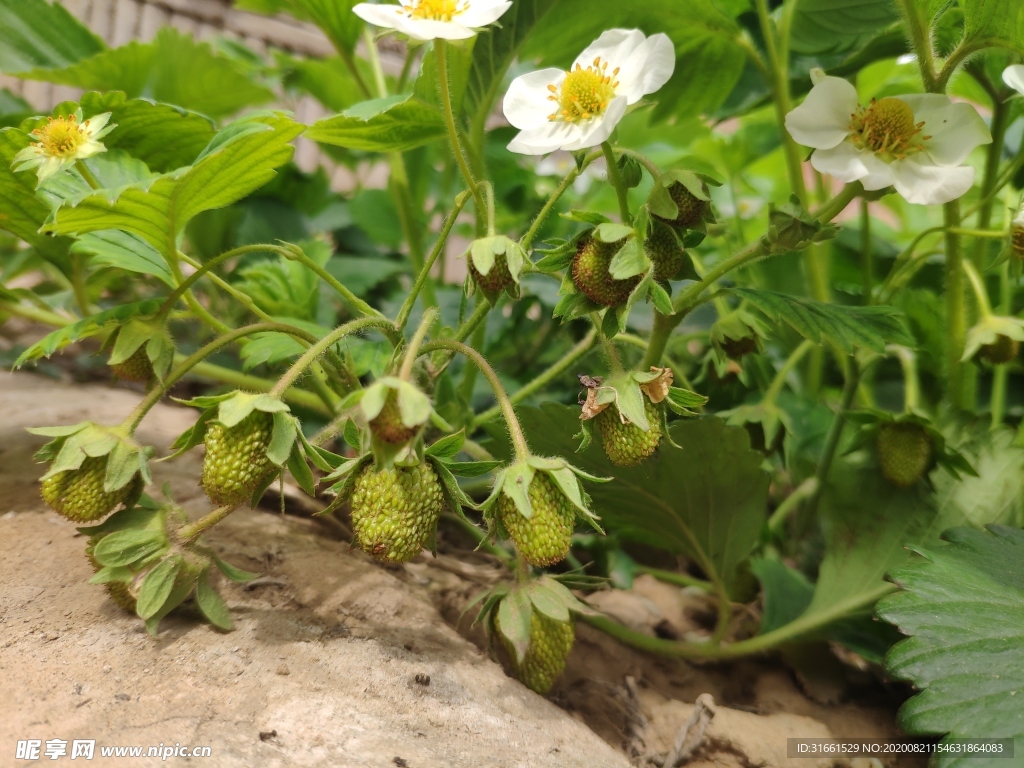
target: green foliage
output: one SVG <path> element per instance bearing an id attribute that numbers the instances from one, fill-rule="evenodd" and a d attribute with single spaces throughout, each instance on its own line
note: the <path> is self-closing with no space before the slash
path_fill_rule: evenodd
<path id="1" fill-rule="evenodd" d="M 319 142 L 348 149 L 383 152 L 410 150 L 444 137 L 446 131 L 440 110 L 410 96 L 394 95 L 357 104 L 338 115 L 320 120 L 309 128 L 306 133 L 307 137 Z"/>
<path id="2" fill-rule="evenodd" d="M 69 251 L 73 254 L 90 255 L 92 267 L 111 267 L 137 273 L 153 275 L 172 288 L 176 285 L 166 261 L 153 247 L 139 237 L 119 230 L 112 229 L 97 231 L 83 235 L 74 242 Z"/>
<path id="3" fill-rule="evenodd" d="M 877 611 L 881 617 L 897 625 L 909 638 L 894 646 L 885 660 L 891 674 L 912 681 L 921 691 L 901 708 L 900 721 L 908 732 L 918 734 L 948 734 L 946 738 L 1012 738 L 1019 745 L 1024 737 L 1024 712 L 1018 698 L 1024 687 L 1024 659 L 1019 651 L 1024 644 L 1024 580 L 1020 566 L 1024 553 L 1024 530 L 990 525 L 987 532 L 955 527 L 942 536 L 949 544 L 914 548 L 919 556 L 893 573 L 893 579 L 901 591 L 881 602 Z M 977 755 L 946 753 L 939 757 L 936 764 L 945 768 L 965 766 L 998 766 L 1007 760 Z"/>
<path id="4" fill-rule="evenodd" d="M 870 38 L 898 20 L 896 5 L 890 0 L 849 0 L 839 5 L 831 0 L 796 0 L 791 30 L 791 44 L 794 51 L 803 54 L 829 54 L 844 53 L 856 48 L 861 48 Z"/>
<path id="5" fill-rule="evenodd" d="M 0 0 L 0 72 L 9 73 L 20 72 L 37 67 L 64 67 L 99 53 L 105 49 L 103 42 L 69 13 L 60 3 L 49 3 L 44 0 Z"/>
<path id="6" fill-rule="evenodd" d="M 962 44 L 974 49 L 984 47 L 1005 47 L 1024 54 L 1024 6 L 1014 0 L 964 0 L 962 4 L 964 16 L 964 40 Z"/>
<path id="7" fill-rule="evenodd" d="M 230 59 L 215 55 L 209 44 L 194 41 L 191 37 L 169 27 L 163 27 L 151 43 L 132 42 L 122 47 L 101 52 L 61 68 L 38 67 L 20 75 L 27 78 L 87 89 L 124 91 L 130 98 L 145 97 L 216 117 L 232 114 L 249 105 L 265 103 L 273 98 L 272 92 L 245 75 Z"/>

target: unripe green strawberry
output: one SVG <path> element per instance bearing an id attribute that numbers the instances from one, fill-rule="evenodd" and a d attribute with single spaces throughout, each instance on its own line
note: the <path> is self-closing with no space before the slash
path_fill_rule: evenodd
<path id="1" fill-rule="evenodd" d="M 496 294 L 512 286 L 514 281 L 508 266 L 506 254 L 496 254 L 494 263 L 487 275 L 481 274 L 471 259 L 469 259 L 469 270 L 476 284 L 483 290 L 489 293 Z"/>
<path id="2" fill-rule="evenodd" d="M 564 559 L 570 549 L 576 514 L 574 505 L 557 486 L 546 472 L 537 471 L 529 487 L 528 496 L 532 506 L 532 516 L 528 519 L 519 512 L 513 500 L 502 492 L 495 504 L 496 512 L 519 552 L 531 565 L 546 566 Z"/>
<path id="3" fill-rule="evenodd" d="M 406 443 L 415 437 L 418 429 L 406 427 L 402 422 L 400 409 L 398 403 L 398 391 L 390 389 L 381 412 L 368 424 L 374 436 L 383 441 L 391 444 L 400 445 Z"/>
<path id="4" fill-rule="evenodd" d="M 639 463 L 651 455 L 658 446 L 662 437 L 662 417 L 661 406 L 653 403 L 644 396 L 644 411 L 651 428 L 646 432 L 634 424 L 622 422 L 617 406 L 613 403 L 598 414 L 594 419 L 601 437 L 603 448 L 610 461 L 619 466 L 631 466 Z"/>
<path id="5" fill-rule="evenodd" d="M 671 220 L 658 217 L 660 220 L 679 228 L 691 228 L 702 221 L 710 204 L 706 200 L 702 200 L 693 195 L 681 182 L 674 182 L 666 189 L 678 208 L 677 218 Z M 706 196 L 708 190 L 706 183 L 702 182 L 702 189 Z"/>
<path id="6" fill-rule="evenodd" d="M 684 262 L 685 253 L 672 232 L 667 227 L 653 226 L 644 244 L 646 253 L 653 263 L 655 281 L 668 282 L 678 273 Z"/>
<path id="7" fill-rule="evenodd" d="M 42 497 L 51 508 L 68 519 L 77 522 L 91 522 L 104 517 L 138 491 L 138 479 L 108 493 L 103 489 L 108 457 L 104 455 L 99 457 L 87 457 L 78 469 L 61 471 L 44 480 L 42 484 Z"/>
<path id="8" fill-rule="evenodd" d="M 546 694 L 563 671 L 575 638 L 574 625 L 571 620 L 565 624 L 533 611 L 531 615 L 529 647 L 521 663 L 518 662 L 513 645 L 501 631 L 497 612 L 495 612 L 495 622 L 498 635 L 509 658 L 516 678 L 532 690 L 542 695 Z"/>
<path id="9" fill-rule="evenodd" d="M 267 458 L 267 451 L 272 437 L 273 415 L 262 411 L 254 410 L 233 427 L 228 428 L 216 421 L 210 421 L 205 436 L 206 453 L 204 458 L 201 483 L 208 497 L 217 505 L 237 505 L 251 500 L 256 490 L 276 469 Z"/>
<path id="10" fill-rule="evenodd" d="M 110 367 L 114 374 L 121 380 L 147 384 L 154 375 L 153 367 L 146 351 L 146 345 L 143 344 L 127 359 L 119 363 L 111 363 Z"/>
<path id="11" fill-rule="evenodd" d="M 136 600 L 130 593 L 127 583 L 115 581 L 116 582 L 105 582 L 103 585 L 111 598 L 118 606 L 129 612 L 134 614 L 136 611 Z M 99 572 L 104 566 L 94 557 L 93 550 L 98 539 L 91 539 L 86 549 L 86 556 L 94 572 Z"/>
<path id="12" fill-rule="evenodd" d="M 888 423 L 879 428 L 876 444 L 880 468 L 884 477 L 895 486 L 901 488 L 908 488 L 920 480 L 931 466 L 933 457 L 933 447 L 931 439 L 924 427 L 913 423 Z"/>
<path id="13" fill-rule="evenodd" d="M 609 267 L 614 256 L 623 244 L 622 240 L 612 243 L 605 243 L 588 235 L 580 239 L 572 265 L 572 279 L 577 288 L 594 302 L 603 306 L 614 306 L 624 303 L 641 279 L 640 275 L 621 280 L 614 279 L 609 272 Z"/>
<path id="14" fill-rule="evenodd" d="M 356 480 L 350 501 L 351 517 L 355 534 L 362 549 L 380 562 L 403 563 L 417 556 L 430 541 L 444 507 L 444 497 L 439 478 L 429 461 L 414 466 L 377 470 L 372 466 L 367 466 Z"/>
<path id="15" fill-rule="evenodd" d="M 1003 364 L 1010 362 L 1016 358 L 1019 353 L 1020 345 L 1019 341 L 1004 335 L 999 335 L 993 344 L 983 345 L 976 355 L 994 365 Z"/>

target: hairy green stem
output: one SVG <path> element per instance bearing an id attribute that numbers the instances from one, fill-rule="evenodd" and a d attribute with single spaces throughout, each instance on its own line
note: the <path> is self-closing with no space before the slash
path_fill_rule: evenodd
<path id="1" fill-rule="evenodd" d="M 970 283 L 974 293 L 980 315 L 984 319 L 992 316 L 992 311 L 985 285 L 971 261 L 965 260 L 962 265 L 964 272 Z"/>
<path id="2" fill-rule="evenodd" d="M 904 413 L 910 413 L 918 407 L 920 392 L 916 355 L 914 351 L 905 347 L 894 345 L 888 348 L 894 351 L 902 369 L 904 380 Z"/>
<path id="3" fill-rule="evenodd" d="M 255 392 L 269 392 L 277 382 L 206 362 L 195 364 L 191 376 Z M 293 386 L 281 398 L 289 403 L 328 418 L 334 415 L 317 395 Z M 184 357 L 176 357 L 176 361 L 182 359 Z"/>
<path id="4" fill-rule="evenodd" d="M 941 88 L 937 88 L 933 43 L 926 16 L 927 9 L 926 4 L 920 3 L 916 0 L 896 0 L 896 4 L 904 19 L 906 29 L 916 56 L 925 90 L 929 92 L 940 92 Z"/>
<path id="5" fill-rule="evenodd" d="M 572 349 L 546 370 L 511 395 L 510 400 L 514 403 L 521 402 L 546 386 L 591 350 L 597 337 L 597 329 L 592 329 L 586 336 L 575 345 Z M 501 413 L 501 406 L 495 406 L 478 414 L 473 420 L 473 428 L 490 420 Z"/>
<path id="6" fill-rule="evenodd" d="M 305 352 L 276 383 L 269 394 L 280 397 L 290 388 L 302 373 L 322 354 L 344 337 L 371 328 L 379 330 L 393 342 L 396 342 L 396 330 L 389 320 L 374 317 L 372 318 L 362 318 L 348 322 L 336 328 L 309 348 Z"/>
<path id="7" fill-rule="evenodd" d="M 805 501 L 811 498 L 816 494 L 820 484 L 816 477 L 810 477 L 806 479 L 783 500 L 771 515 L 767 523 L 768 530 L 775 536 L 781 536 L 783 524 L 800 506 Z"/>
<path id="8" fill-rule="evenodd" d="M 460 516 L 453 513 L 446 512 L 441 515 L 442 519 L 454 524 L 473 538 L 477 545 L 477 549 L 498 558 L 508 567 L 513 568 L 516 559 L 513 554 L 490 543 L 487 539 L 487 532 Z"/>
<path id="9" fill-rule="evenodd" d="M 595 160 L 602 155 L 602 150 L 596 150 L 587 155 L 579 166 L 572 169 L 561 182 L 542 207 L 529 228 L 520 241 L 524 250 L 528 251 L 541 227 L 558 201 L 582 172 Z"/>
<path id="10" fill-rule="evenodd" d="M 395 322 L 396 327 L 403 331 L 420 292 L 429 279 L 429 273 L 440 254 L 444 249 L 451 231 L 470 196 L 469 190 L 461 192 L 456 198 L 453 209 L 446 219 L 442 227 L 434 246 L 419 272 L 409 295 L 403 303 Z"/>
<path id="11" fill-rule="evenodd" d="M 790 374 L 808 352 L 819 346 L 808 339 L 798 345 L 779 369 L 764 396 L 763 403 L 768 404 L 773 404 Z"/>
<path id="12" fill-rule="evenodd" d="M 227 517 L 241 505 L 227 505 L 217 509 L 196 521 L 183 526 L 177 531 L 177 535 L 183 543 L 188 543 L 194 540 Z"/>
<path id="13" fill-rule="evenodd" d="M 993 96 L 993 112 L 990 127 L 992 142 L 987 148 L 986 162 L 980 192 L 984 201 L 979 209 L 975 228 L 979 230 L 988 230 L 991 225 L 994 197 L 989 194 L 993 192 L 998 179 L 1000 159 L 1002 154 L 1010 109 L 1008 104 Z M 972 262 L 980 269 L 983 265 L 983 258 L 986 244 L 981 238 L 975 241 L 972 253 Z"/>
<path id="14" fill-rule="evenodd" d="M 951 406 L 958 409 L 970 408 L 966 368 L 961 361 L 965 343 L 967 323 L 964 277 L 965 270 L 960 235 L 950 231 L 960 225 L 959 204 L 957 200 L 944 204 L 944 218 L 946 227 L 945 242 L 945 276 L 947 357 L 946 362 L 948 384 L 947 399 Z"/>
<path id="15" fill-rule="evenodd" d="M 450 350 L 463 355 L 475 365 L 485 377 L 490 385 L 503 414 L 516 455 L 517 461 L 525 461 L 529 455 L 528 445 L 512 403 L 503 386 L 497 374 L 483 356 L 476 350 L 461 342 L 445 339 L 437 339 L 421 346 L 421 353 L 425 354 L 431 351 L 442 349 Z"/>
<path id="16" fill-rule="evenodd" d="M 307 256 L 300 248 L 292 246 L 279 249 L 283 256 L 291 260 L 297 261 L 307 267 L 338 293 L 349 306 L 362 316 L 384 319 L 384 317 L 380 312 L 358 297 L 325 269 Z"/>
<path id="17" fill-rule="evenodd" d="M 167 316 L 173 308 L 175 304 L 194 284 L 215 267 L 231 258 L 249 253 L 260 252 L 276 252 L 280 251 L 279 245 L 255 244 L 235 248 L 220 254 L 202 264 L 190 275 L 179 283 L 178 287 L 171 293 L 161 306 L 157 314 L 158 320 Z"/>
<path id="18" fill-rule="evenodd" d="M 1007 364 L 999 364 L 994 367 L 990 404 L 991 416 L 991 425 L 994 430 L 1002 425 L 1005 414 L 1009 369 Z M 1008 261 L 1002 264 L 1000 270 L 1000 296 L 999 313 L 1007 316 L 1011 310 L 1013 288 L 1010 281 L 1009 269 L 1010 265 Z"/>
<path id="19" fill-rule="evenodd" d="M 628 226 L 632 222 L 628 202 L 627 191 L 619 171 L 614 151 L 609 142 L 605 141 L 600 145 L 606 161 L 607 169 L 607 176 L 616 193 L 620 216 L 622 223 Z"/>
<path id="20" fill-rule="evenodd" d="M 822 456 L 817 468 L 816 477 L 818 484 L 808 501 L 807 508 L 809 516 L 815 516 L 826 485 L 834 459 L 838 449 L 846 421 L 846 412 L 850 409 L 857 391 L 860 375 L 860 369 L 855 356 L 850 356 L 847 361 L 846 370 L 846 378 L 840 405 L 827 434 Z"/>
<path id="21" fill-rule="evenodd" d="M 406 381 L 410 380 L 412 369 L 418 354 L 419 349 L 430 329 L 437 320 L 438 312 L 437 308 L 428 308 L 423 314 L 420 323 L 411 339 L 405 352 L 400 370 L 398 375 L 401 380 Z"/>
<path id="22" fill-rule="evenodd" d="M 874 263 L 871 232 L 871 220 L 869 206 L 869 201 L 862 199 L 860 203 L 860 235 L 861 257 L 862 283 L 863 295 L 865 304 L 870 304 L 872 299 L 874 283 Z"/>

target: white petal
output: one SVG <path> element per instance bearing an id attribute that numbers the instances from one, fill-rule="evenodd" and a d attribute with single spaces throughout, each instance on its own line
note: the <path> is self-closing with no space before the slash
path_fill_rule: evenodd
<path id="1" fill-rule="evenodd" d="M 76 159 L 85 159 L 100 153 L 107 151 L 105 146 L 102 142 L 96 141 L 86 141 L 78 150 L 75 154 Z"/>
<path id="2" fill-rule="evenodd" d="M 473 0 L 466 10 L 455 17 L 454 21 L 463 26 L 473 28 L 478 28 L 486 26 L 498 20 L 512 5 L 511 0 Z"/>
<path id="3" fill-rule="evenodd" d="M 618 76 L 619 86 L 616 90 L 617 95 L 626 95 L 629 104 L 637 103 L 644 95 L 656 92 L 671 78 L 675 65 L 675 51 L 671 40 L 663 32 L 652 36 L 639 45 L 624 62 L 613 61 L 611 67 L 620 66 L 620 72 Z"/>
<path id="4" fill-rule="evenodd" d="M 561 148 L 565 143 L 573 141 L 579 135 L 579 130 L 575 125 L 562 122 L 549 122 L 545 125 L 534 129 L 521 131 L 508 146 L 508 150 L 516 153 L 537 155 L 546 154 Z"/>
<path id="5" fill-rule="evenodd" d="M 53 156 L 54 157 L 47 157 L 40 166 L 37 172 L 38 183 L 41 183 L 50 177 L 61 171 L 66 165 L 70 165 L 73 161 Z"/>
<path id="6" fill-rule="evenodd" d="M 959 198 L 969 190 L 973 183 L 975 172 L 973 167 L 967 166 L 950 167 L 946 166 L 926 165 L 913 158 L 893 162 L 890 167 L 894 178 L 893 183 L 898 193 L 909 203 L 928 205 L 943 204 Z"/>
<path id="7" fill-rule="evenodd" d="M 966 103 L 948 103 L 929 110 L 915 110 L 914 118 L 916 122 L 923 122 L 922 135 L 931 136 L 924 145 L 930 157 L 936 164 L 953 166 L 961 164 L 975 147 L 992 142 L 991 135 L 988 128 L 974 107 Z M 907 101 L 913 108 L 913 102 Z M 899 97 L 904 100 L 908 97 Z"/>
<path id="8" fill-rule="evenodd" d="M 848 183 L 860 180 L 866 189 L 871 190 L 881 189 L 893 183 L 890 167 L 869 152 L 858 149 L 852 142 L 843 142 L 834 148 L 815 151 L 811 157 L 811 165 L 820 172 L 828 174 L 841 181 Z"/>
<path id="9" fill-rule="evenodd" d="M 786 128 L 795 141 L 805 146 L 820 149 L 830 149 L 840 144 L 850 132 L 851 119 L 858 106 L 856 90 L 847 80 L 834 77 L 826 77 L 811 89 L 803 103 L 788 113 L 785 119 Z"/>
<path id="10" fill-rule="evenodd" d="M 553 85 L 557 88 L 565 77 L 565 72 L 556 68 L 548 68 L 517 77 L 511 84 L 504 98 L 502 105 L 504 116 L 514 127 L 525 130 L 539 127 L 548 122 L 548 116 L 558 108 L 556 104 L 547 98 L 552 94 L 547 85 Z"/>
<path id="11" fill-rule="evenodd" d="M 1016 64 L 1008 67 L 1002 72 L 1002 78 L 1005 84 L 1011 88 L 1024 95 L 1024 64 Z"/>
<path id="12" fill-rule="evenodd" d="M 562 145 L 562 149 L 573 151 L 597 146 L 608 139 L 624 115 L 627 107 L 627 99 L 623 96 L 617 96 L 609 104 L 605 112 L 600 116 L 580 124 L 580 136 L 573 141 Z"/>
<path id="13" fill-rule="evenodd" d="M 368 3 L 359 3 L 352 8 L 353 13 L 365 21 L 378 27 L 395 28 L 398 19 L 403 16 L 403 11 L 399 6 L 389 5 L 380 5 Z"/>
<path id="14" fill-rule="evenodd" d="M 475 31 L 455 22 L 447 22 L 428 19 L 418 19 L 410 18 L 404 15 L 400 15 L 394 26 L 396 30 L 415 40 L 426 41 L 437 39 L 456 40 L 472 38 L 476 35 Z"/>
<path id="15" fill-rule="evenodd" d="M 646 38 L 640 30 L 611 29 L 602 33 L 600 37 L 588 46 L 575 60 L 572 68 L 574 69 L 577 64 L 584 68 L 592 65 L 595 58 L 600 58 L 604 61 L 608 62 L 611 68 L 622 65 L 628 58 L 634 49 L 641 45 Z"/>
<path id="16" fill-rule="evenodd" d="M 102 114 L 95 115 L 82 123 L 82 130 L 90 137 L 95 137 L 98 133 L 102 131 L 109 121 L 111 115 L 110 111 Z"/>

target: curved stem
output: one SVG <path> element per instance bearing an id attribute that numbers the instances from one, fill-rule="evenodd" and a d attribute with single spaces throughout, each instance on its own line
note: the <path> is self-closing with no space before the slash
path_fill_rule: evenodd
<path id="1" fill-rule="evenodd" d="M 605 141 L 600 145 L 606 161 L 608 179 L 616 193 L 621 221 L 628 226 L 631 220 L 628 202 L 627 191 L 618 168 L 617 161 L 613 150 L 609 142 Z"/>
<path id="2" fill-rule="evenodd" d="M 556 378 L 583 356 L 592 348 L 597 337 L 597 329 L 592 330 L 567 353 L 545 371 L 510 396 L 511 402 L 518 403 L 540 390 Z M 473 428 L 490 420 L 501 413 L 501 406 L 495 406 L 475 416 L 473 420 Z"/>
<path id="3" fill-rule="evenodd" d="M 233 257 L 255 252 L 273 252 L 280 251 L 279 246 L 271 245 L 258 244 L 239 247 L 225 252 L 205 262 L 179 284 L 177 288 L 171 293 L 161 306 L 157 314 L 157 319 L 165 318 L 173 308 L 174 304 L 200 279 L 216 266 Z"/>
<path id="4" fill-rule="evenodd" d="M 864 190 L 860 182 L 852 182 L 844 186 L 834 197 L 811 213 L 818 220 L 823 222 L 830 221 L 837 215 L 843 211 L 850 203 L 864 192 Z"/>
<path id="5" fill-rule="evenodd" d="M 190 370 L 219 349 L 243 337 L 262 332 L 280 332 L 312 338 L 312 336 L 290 325 L 279 323 L 263 323 L 243 327 L 232 331 L 210 342 L 188 357 L 170 372 L 160 385 L 153 388 L 136 407 L 123 423 L 129 434 L 133 433 L 145 415 L 176 382 Z"/>
<path id="6" fill-rule="evenodd" d="M 281 254 L 290 260 L 298 261 L 312 271 L 332 288 L 354 309 L 364 317 L 373 317 L 383 319 L 384 315 L 354 294 L 323 267 L 311 259 L 298 247 L 292 245 L 280 249 Z"/>
<path id="7" fill-rule="evenodd" d="M 269 392 L 277 382 L 206 362 L 200 362 L 192 368 L 191 375 L 194 377 L 228 385 L 254 392 Z M 317 395 L 293 386 L 283 395 L 282 399 L 294 405 L 329 418 L 335 414 L 330 410 Z M 184 356 L 178 356 L 175 360 L 183 360 Z"/>
<path id="8" fill-rule="evenodd" d="M 89 303 L 83 264 L 84 257 L 80 254 L 74 253 L 70 255 L 72 260 L 71 269 L 71 282 L 73 294 L 77 305 L 83 317 L 88 317 L 91 313 Z"/>
<path id="9" fill-rule="evenodd" d="M 420 323 L 412 338 L 404 355 L 398 378 L 404 381 L 409 381 L 414 363 L 418 355 L 418 351 L 430 329 L 437 319 L 439 311 L 435 308 L 428 308 L 424 313 Z"/>
<path id="10" fill-rule="evenodd" d="M 818 489 L 819 483 L 816 477 L 809 477 L 802 482 L 774 511 L 767 522 L 767 526 L 770 532 L 775 535 L 780 535 L 782 526 L 787 519 L 797 510 L 804 501 L 814 496 Z"/>
<path id="11" fill-rule="evenodd" d="M 596 150 L 587 155 L 579 166 L 572 169 L 566 176 L 542 207 L 529 228 L 520 241 L 523 248 L 528 251 L 539 230 L 558 201 L 580 174 L 595 160 L 602 155 L 602 150 Z"/>
<path id="12" fill-rule="evenodd" d="M 437 63 L 439 88 L 445 121 L 452 149 L 459 168 L 469 189 L 473 195 L 477 213 L 477 228 L 479 232 L 487 210 L 479 186 L 470 169 L 460 139 L 454 116 L 451 97 L 447 59 L 447 42 L 436 38 L 434 45 Z"/>
<path id="13" fill-rule="evenodd" d="M 476 350 L 461 342 L 445 339 L 438 339 L 423 345 L 420 352 L 425 353 L 438 349 L 447 349 L 461 354 L 474 363 L 488 381 L 498 402 L 507 425 L 511 441 L 515 450 L 517 461 L 525 461 L 529 455 L 529 451 L 525 436 L 514 410 L 513 404 L 504 389 L 497 374 L 482 355 Z"/>
<path id="14" fill-rule="evenodd" d="M 813 341 L 805 340 L 792 352 L 784 363 L 779 369 L 764 396 L 763 401 L 766 404 L 774 403 L 775 399 L 781 391 L 789 374 L 792 372 L 806 354 L 817 346 Z"/>
<path id="15" fill-rule="evenodd" d="M 855 357 L 851 356 L 847 359 L 846 378 L 841 403 L 827 434 L 821 460 L 817 468 L 816 477 L 818 484 L 808 502 L 808 512 L 811 516 L 816 513 L 822 495 L 826 486 L 830 470 L 838 448 L 845 424 L 845 415 L 851 406 L 856 393 L 860 377 L 860 369 Z"/>
<path id="16" fill-rule="evenodd" d="M 457 341 L 463 341 L 469 337 L 486 318 L 492 308 L 489 302 L 482 298 L 478 303 L 472 314 L 458 328 L 453 338 Z"/>
<path id="17" fill-rule="evenodd" d="M 895 346 L 895 353 L 903 371 L 904 381 L 904 412 L 911 412 L 918 407 L 920 390 L 915 351 L 905 347 Z"/>
<path id="18" fill-rule="evenodd" d="M 646 168 L 648 172 L 655 181 L 660 181 L 661 177 L 661 170 L 655 163 L 643 154 L 634 150 L 623 148 L 618 148 L 618 152 L 634 159 Z"/>
<path id="19" fill-rule="evenodd" d="M 978 308 L 982 318 L 988 318 L 992 316 L 992 311 L 986 288 L 980 276 L 972 263 L 968 260 L 964 260 L 962 266 L 964 272 L 968 278 L 976 298 Z"/>
<path id="20" fill-rule="evenodd" d="M 862 284 L 863 295 L 865 304 L 870 304 L 872 299 L 874 282 L 874 263 L 871 234 L 871 220 L 868 200 L 862 199 L 860 203 L 860 234 L 861 256 Z"/>
<path id="21" fill-rule="evenodd" d="M 1008 105 L 999 99 L 998 94 L 992 95 L 993 111 L 990 128 L 992 142 L 987 148 L 986 162 L 981 187 L 981 196 L 986 199 L 979 209 L 976 228 L 982 230 L 990 229 L 994 197 L 989 197 L 997 181 L 1000 161 L 1005 141 L 1005 136 L 1010 110 Z M 972 260 L 976 266 L 981 267 L 986 244 L 979 238 L 974 245 Z"/>
<path id="22" fill-rule="evenodd" d="M 994 367 L 990 405 L 992 430 L 1002 425 L 1005 414 L 1008 379 L 1009 372 L 1007 364 L 999 364 Z M 1010 282 L 1010 265 L 1008 261 L 1001 264 L 1000 275 L 1000 299 L 999 310 L 1001 314 L 1006 315 L 1010 314 L 1013 289 Z"/>
<path id="23" fill-rule="evenodd" d="M 241 505 L 227 505 L 217 509 L 196 521 L 183 526 L 178 530 L 177 534 L 183 543 L 189 543 L 197 538 L 209 529 L 227 517 Z"/>
<path id="24" fill-rule="evenodd" d="M 375 328 L 382 331 L 390 340 L 395 341 L 396 330 L 389 320 L 377 318 L 361 318 L 344 324 L 336 328 L 309 348 L 305 352 L 278 381 L 269 394 L 279 397 L 290 387 L 303 372 L 308 367 L 325 352 L 342 338 L 365 329 Z"/>
<path id="25" fill-rule="evenodd" d="M 83 160 L 75 160 L 75 169 L 80 173 L 87 184 L 92 190 L 99 190 L 101 186 L 95 176 L 87 166 Z"/>
<path id="26" fill-rule="evenodd" d="M 37 322 L 57 327 L 63 327 L 76 322 L 76 318 L 68 318 L 51 311 L 36 307 L 0 300 L 0 314 L 9 314 L 21 317 Z"/>
<path id="27" fill-rule="evenodd" d="M 624 373 L 624 370 L 619 355 L 612 342 L 601 330 L 601 320 L 597 315 L 592 313 L 589 318 L 598 337 L 608 363 L 611 375 L 616 377 Z"/>
<path id="28" fill-rule="evenodd" d="M 419 272 L 409 295 L 404 302 L 395 321 L 395 325 L 400 331 L 404 329 L 420 292 L 429 278 L 429 273 L 440 254 L 444 249 L 451 231 L 470 196 L 470 192 L 466 189 L 455 198 L 455 205 L 443 225 L 434 246 Z"/>

